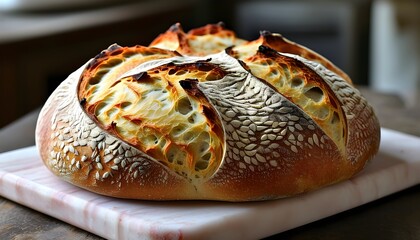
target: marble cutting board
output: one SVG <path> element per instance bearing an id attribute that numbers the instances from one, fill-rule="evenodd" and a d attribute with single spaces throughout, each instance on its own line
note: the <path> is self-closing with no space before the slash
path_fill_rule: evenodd
<path id="1" fill-rule="evenodd" d="M 352 208 L 420 183 L 420 138 L 382 128 L 382 137 L 380 151 L 362 172 L 350 180 L 309 193 L 295 197 L 266 202 L 234 203 L 207 201 L 172 201 L 162 202 L 123 200 L 101 196 L 85 191 L 60 180 L 50 173 L 42 164 L 35 147 L 31 147 L 0 154 L 0 195 L 11 200 L 39 211 L 108 239 L 256 239 L 268 236 L 321 219 Z"/>

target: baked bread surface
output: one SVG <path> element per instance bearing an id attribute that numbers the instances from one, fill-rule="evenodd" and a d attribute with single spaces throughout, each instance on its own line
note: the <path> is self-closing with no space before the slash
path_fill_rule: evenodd
<path id="1" fill-rule="evenodd" d="M 372 108 L 354 86 L 347 75 L 322 56 L 279 35 L 263 31 L 258 40 L 248 41 L 237 38 L 233 32 L 224 28 L 221 24 L 211 24 L 185 33 L 178 23 L 157 38 L 148 46 L 123 47 L 113 44 L 69 76 L 52 94 L 43 107 L 37 123 L 36 142 L 44 163 L 54 174 L 75 185 L 103 195 L 125 198 L 159 200 L 201 199 L 233 201 L 246 201 L 272 199 L 295 195 L 348 179 L 361 170 L 379 149 L 380 126 Z"/>

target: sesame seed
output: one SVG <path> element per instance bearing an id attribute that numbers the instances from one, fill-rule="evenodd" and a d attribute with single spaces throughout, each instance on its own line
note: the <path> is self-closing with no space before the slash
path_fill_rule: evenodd
<path id="1" fill-rule="evenodd" d="M 309 137 L 308 139 L 308 143 L 311 145 L 315 144 L 313 143 L 313 139 Z"/>
<path id="2" fill-rule="evenodd" d="M 247 132 L 237 131 L 238 135 L 239 133 L 240 138 L 248 138 L 248 133 Z"/>
<path id="3" fill-rule="evenodd" d="M 102 170 L 103 168 L 102 164 L 100 162 L 96 162 L 98 163 L 96 164 L 98 169 Z"/>
<path id="4" fill-rule="evenodd" d="M 282 136 L 286 135 L 287 131 L 286 127 L 285 129 L 284 129 L 280 132 L 280 136 L 281 134 Z"/>
<path id="5" fill-rule="evenodd" d="M 68 149 L 71 153 L 75 153 L 75 150 L 73 146 L 71 144 L 70 146 L 69 144 Z"/>
<path id="6" fill-rule="evenodd" d="M 235 148 L 232 149 L 232 150 L 235 154 L 239 154 L 239 149 Z"/>
<path id="7" fill-rule="evenodd" d="M 97 152 L 95 148 L 95 151 L 93 151 L 91 156 L 89 157 L 93 158 L 97 158 L 95 157 L 98 156 L 98 150 Z"/>
<path id="8" fill-rule="evenodd" d="M 87 139 L 89 136 L 89 131 L 83 131 L 81 135 L 82 140 L 83 139 Z"/>
<path id="9" fill-rule="evenodd" d="M 114 158 L 114 164 L 118 164 L 122 161 L 121 160 L 120 158 Z"/>
<path id="10" fill-rule="evenodd" d="M 95 149 L 96 148 L 98 143 L 95 141 L 90 141 L 88 144 L 91 149 Z"/>
<path id="11" fill-rule="evenodd" d="M 248 144 L 251 143 L 251 138 L 240 138 L 240 141 L 244 143 L 244 144 Z"/>
<path id="12" fill-rule="evenodd" d="M 315 144 L 319 146 L 318 136 L 315 134 L 313 134 L 313 139 Z"/>
<path id="13" fill-rule="evenodd" d="M 256 155 L 255 155 L 257 160 L 260 162 L 266 162 L 266 159 L 264 157 L 257 153 Z"/>
<path id="14" fill-rule="evenodd" d="M 79 145 L 82 146 L 86 146 L 87 145 L 87 141 L 83 139 L 79 140 Z"/>
<path id="15" fill-rule="evenodd" d="M 258 161 L 254 158 L 251 159 L 252 164 L 257 165 L 258 165 Z"/>
<path id="16" fill-rule="evenodd" d="M 103 140 L 105 138 L 104 134 L 100 134 L 99 136 L 95 138 L 95 141 L 99 141 L 98 142 Z"/>
<path id="17" fill-rule="evenodd" d="M 292 121 L 298 121 L 299 119 L 299 117 L 294 115 L 290 115 L 288 118 Z"/>
<path id="18" fill-rule="evenodd" d="M 268 134 L 268 139 L 273 141 L 274 140 L 276 139 L 276 135 L 272 134 Z"/>
<path id="19" fill-rule="evenodd" d="M 105 154 L 103 155 L 107 155 L 111 153 L 111 150 L 109 149 L 105 149 L 103 153 Z"/>
<path id="20" fill-rule="evenodd" d="M 273 121 L 269 120 L 271 121 L 267 121 L 263 124 L 270 126 L 273 126 L 271 125 L 275 122 Z"/>
<path id="21" fill-rule="evenodd" d="M 300 141 L 303 141 L 304 139 L 303 135 L 301 134 L 299 134 L 297 138 L 299 142 Z"/>
<path id="22" fill-rule="evenodd" d="M 227 124 L 229 125 L 226 125 L 226 130 L 227 132 L 231 132 L 235 131 L 235 129 L 231 124 Z"/>
<path id="23" fill-rule="evenodd" d="M 118 145 L 120 145 L 117 141 L 108 147 L 112 150 L 114 150 L 120 146 Z"/>
<path id="24" fill-rule="evenodd" d="M 231 125 L 235 128 L 239 128 L 241 126 L 241 122 L 238 120 L 233 120 L 232 122 L 231 120 Z"/>
<path id="25" fill-rule="evenodd" d="M 257 131 L 262 131 L 268 128 L 265 126 L 258 125 L 256 128 Z"/>
<path id="26" fill-rule="evenodd" d="M 288 107 L 281 107 L 278 111 L 281 113 L 285 114 L 286 113 L 290 112 L 292 109 Z"/>
<path id="27" fill-rule="evenodd" d="M 107 163 L 111 161 L 113 158 L 114 160 L 114 156 L 112 155 L 106 155 L 104 158 L 104 162 Z"/>
<path id="28" fill-rule="evenodd" d="M 259 111 L 252 109 L 248 109 L 247 114 L 250 115 L 254 115 Z"/>
<path id="29" fill-rule="evenodd" d="M 90 136 L 94 138 L 95 138 L 100 135 L 101 131 L 99 128 L 96 127 L 94 128 L 90 131 Z"/>
<path id="30" fill-rule="evenodd" d="M 103 148 L 103 146 L 104 142 L 98 142 L 98 147 L 97 145 L 98 149 L 98 150 L 102 150 Z"/>
<path id="31" fill-rule="evenodd" d="M 128 158 L 133 156 L 132 152 L 128 150 L 126 151 L 125 152 L 124 156 Z"/>
<path id="32" fill-rule="evenodd" d="M 118 149 L 118 153 L 121 154 L 125 153 L 124 152 L 124 150 L 122 146 L 121 145 Z"/>
<path id="33" fill-rule="evenodd" d="M 254 144 L 250 144 L 246 146 L 245 149 L 246 150 L 252 150 L 253 149 L 258 145 Z"/>
<path id="34" fill-rule="evenodd" d="M 244 132 L 248 132 L 249 131 L 249 127 L 247 126 L 241 126 L 240 129 L 240 131 Z"/>
<path id="35" fill-rule="evenodd" d="M 257 125 L 253 123 L 249 125 L 250 130 L 254 131 L 253 132 L 257 131 Z"/>
<path id="36" fill-rule="evenodd" d="M 110 167 L 112 168 L 110 169 L 114 170 L 118 170 L 118 166 L 116 165 L 114 165 Z"/>
<path id="37" fill-rule="evenodd" d="M 112 145 L 116 140 L 114 138 L 110 137 L 106 137 L 105 142 L 107 145 Z"/>
<path id="38" fill-rule="evenodd" d="M 233 111 L 226 111 L 225 115 L 230 118 L 232 118 L 236 116 L 236 113 Z"/>
<path id="39" fill-rule="evenodd" d="M 247 155 L 251 157 L 255 155 L 257 151 L 256 148 L 255 150 L 249 151 L 246 150 L 245 152 L 246 154 Z"/>
<path id="40" fill-rule="evenodd" d="M 236 146 L 239 148 L 244 148 L 246 145 L 244 143 L 240 142 L 236 142 Z"/>
<path id="41" fill-rule="evenodd" d="M 281 127 L 283 127 L 287 125 L 287 122 L 280 122 L 279 125 Z"/>

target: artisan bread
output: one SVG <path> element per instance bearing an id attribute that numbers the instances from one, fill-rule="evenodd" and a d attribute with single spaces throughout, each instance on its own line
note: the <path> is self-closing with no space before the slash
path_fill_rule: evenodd
<path id="1" fill-rule="evenodd" d="M 75 185 L 100 194 L 121 198 L 159 200 L 199 199 L 233 201 L 248 201 L 272 199 L 296 195 L 348 179 L 360 171 L 379 149 L 380 126 L 372 108 L 356 89 L 347 75 L 322 56 L 279 35 L 263 31 L 257 40 L 247 41 L 238 38 L 221 24 L 211 24 L 185 33 L 179 24 L 175 25 L 159 36 L 148 46 L 121 47 L 115 44 L 103 51 L 69 76 L 52 94 L 43 107 L 38 120 L 36 132 L 36 143 L 45 165 L 57 176 Z"/>

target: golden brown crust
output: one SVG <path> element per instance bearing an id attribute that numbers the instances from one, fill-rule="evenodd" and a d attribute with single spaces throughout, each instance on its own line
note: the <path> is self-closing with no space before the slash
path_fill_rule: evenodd
<path id="1" fill-rule="evenodd" d="M 234 32 L 227 30 L 220 24 L 208 25 L 185 33 L 177 23 L 148 46 L 123 47 L 112 45 L 68 77 L 49 98 L 42 110 L 37 123 L 36 142 L 45 164 L 53 173 L 78 186 L 104 195 L 125 198 L 163 200 L 174 199 L 207 199 L 233 201 L 262 200 L 290 196 L 315 189 L 347 179 L 359 172 L 378 150 L 380 129 L 372 108 L 353 86 L 348 76 L 323 57 L 276 34 L 262 32 L 260 38 L 251 42 L 236 38 Z"/>
<path id="2" fill-rule="evenodd" d="M 179 23 L 172 25 L 165 33 L 158 36 L 149 46 L 176 51 L 183 55 L 199 56 L 203 56 L 220 52 L 229 47 L 242 44 L 247 41 L 237 38 L 234 32 L 229 30 L 225 29 L 222 23 L 216 24 L 209 24 L 205 26 L 191 30 L 187 33 L 185 33 Z"/>

